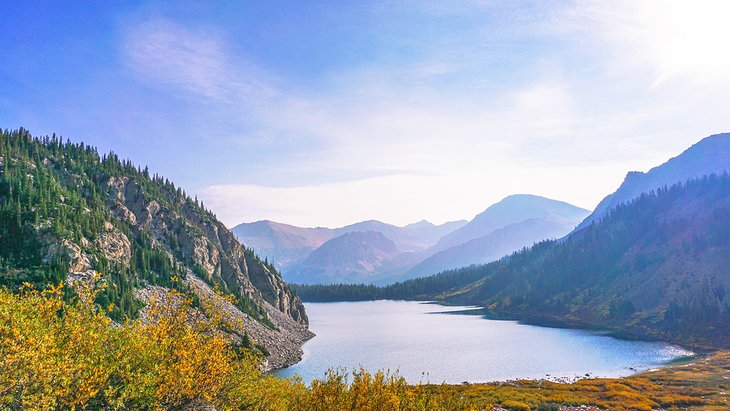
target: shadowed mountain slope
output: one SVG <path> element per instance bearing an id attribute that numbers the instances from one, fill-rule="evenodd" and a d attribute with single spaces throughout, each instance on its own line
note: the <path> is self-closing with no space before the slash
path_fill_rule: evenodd
<path id="1" fill-rule="evenodd" d="M 708 137 L 693 145 L 678 156 L 671 159 L 659 166 L 653 168 L 647 172 L 629 172 L 620 187 L 613 193 L 604 198 L 595 209 L 576 229 L 580 229 L 601 218 L 611 209 L 624 202 L 629 201 L 637 197 L 642 193 L 646 193 L 664 186 L 669 186 L 676 183 L 714 173 L 720 173 L 730 170 L 730 133 L 724 133 Z"/>

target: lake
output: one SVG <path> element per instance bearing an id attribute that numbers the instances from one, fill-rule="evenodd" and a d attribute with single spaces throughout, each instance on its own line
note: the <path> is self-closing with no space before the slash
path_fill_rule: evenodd
<path id="1" fill-rule="evenodd" d="M 283 377 L 298 375 L 306 382 L 323 377 L 329 367 L 344 367 L 351 371 L 362 366 L 371 371 L 382 369 L 396 370 L 410 382 L 451 383 L 501 381 L 521 378 L 540 379 L 574 378 L 588 374 L 592 377 L 618 377 L 657 367 L 680 357 L 692 355 L 691 351 L 663 342 L 632 341 L 617 339 L 596 331 L 542 327 L 523 324 L 513 321 L 491 320 L 479 315 L 459 315 L 455 313 L 472 307 L 450 307 L 420 302 L 380 300 L 363 302 L 305 303 L 311 330 L 318 335 L 303 346 L 304 356 L 301 362 L 275 373 Z"/>

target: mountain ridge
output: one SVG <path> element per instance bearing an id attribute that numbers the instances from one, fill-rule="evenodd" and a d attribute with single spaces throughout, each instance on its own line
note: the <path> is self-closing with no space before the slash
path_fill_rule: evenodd
<path id="1" fill-rule="evenodd" d="M 576 227 L 576 231 L 603 217 L 610 209 L 624 202 L 630 201 L 641 194 L 690 179 L 714 173 L 720 173 L 730 170 L 730 133 L 719 133 L 704 138 L 678 155 L 655 167 L 646 172 L 633 171 L 629 172 L 618 189 L 604 198 L 590 215 Z"/>
<path id="2" fill-rule="evenodd" d="M 375 220 L 368 220 L 324 232 L 276 223 L 265 223 L 272 227 L 283 227 L 310 235 L 323 234 L 333 236 L 317 248 L 305 247 L 302 240 L 298 244 L 299 248 L 291 247 L 287 250 L 266 249 L 267 244 L 272 244 L 283 236 L 283 231 L 262 239 L 255 238 L 254 225 L 240 225 L 233 228 L 241 240 L 249 241 L 272 256 L 286 254 L 288 264 L 281 269 L 290 281 L 307 283 L 330 282 L 354 283 L 364 281 L 376 284 L 385 284 L 422 275 L 432 274 L 444 269 L 491 261 L 526 246 L 547 238 L 560 237 L 570 232 L 589 212 L 565 202 L 528 194 L 515 194 L 507 197 L 492 205 L 468 222 L 463 220 L 445 223 L 437 226 L 424 220 L 402 227 L 398 227 Z M 370 239 L 368 255 L 374 259 L 367 270 L 363 270 L 352 265 L 337 263 L 330 267 L 327 263 L 336 261 L 335 256 L 325 257 L 321 248 L 327 243 L 326 252 L 334 254 L 356 256 L 359 262 L 365 257 L 359 247 L 348 241 L 333 241 L 345 232 L 377 231 L 394 242 L 399 252 L 379 253 L 379 240 Z M 454 233 L 465 241 L 445 249 L 438 247 L 454 237 Z M 498 230 L 502 231 L 482 240 L 481 247 L 466 243 L 489 235 Z M 511 225 L 516 225 L 510 229 L 502 230 Z M 461 246 L 460 252 L 454 249 Z"/>
<path id="3" fill-rule="evenodd" d="M 199 201 L 191 199 L 183 190 L 167 180 L 138 167 L 112 153 L 100 156 L 94 147 L 63 141 L 55 136 L 39 138 L 22 129 L 0 133 L 0 273 L 0 285 L 15 289 L 27 282 L 41 289 L 49 285 L 86 279 L 101 271 L 107 285 L 99 295 L 98 302 L 117 322 L 136 315 L 143 304 L 140 292 L 172 287 L 184 292 L 199 294 L 206 287 L 231 295 L 235 304 L 234 315 L 245 320 L 234 332 L 240 338 L 247 334 L 268 351 L 267 367 L 280 367 L 296 361 L 302 356 L 301 343 L 313 335 L 307 329 L 308 320 L 301 300 L 288 287 L 277 270 L 256 255 L 253 250 L 240 244 L 231 232 Z"/>
<path id="4" fill-rule="evenodd" d="M 339 285 L 332 287 L 317 285 L 295 285 L 298 294 L 307 301 L 326 301 L 392 299 L 433 300 L 456 305 L 476 305 L 487 308 L 487 315 L 496 318 L 522 320 L 536 324 L 609 329 L 619 335 L 670 341 L 698 349 L 730 348 L 730 273 L 727 262 L 730 257 L 730 174 L 724 173 L 690 180 L 640 196 L 611 210 L 602 220 L 560 240 L 544 241 L 494 262 L 447 271 L 382 287 L 359 285 Z"/>
<path id="5" fill-rule="evenodd" d="M 533 218 L 548 218 L 556 220 L 567 220 L 571 221 L 581 218 L 583 213 L 587 214 L 589 211 L 565 202 L 535 195 L 527 194 L 514 194 L 506 197 L 475 216 L 468 224 L 444 236 L 433 248 L 438 251 L 446 249 L 480 237 L 501 228 Z"/>
<path id="6" fill-rule="evenodd" d="M 445 233 L 466 224 L 465 220 L 452 221 L 437 225 L 424 220 L 401 227 L 375 220 L 367 220 L 336 228 L 317 227 L 313 228 L 295 226 L 268 220 L 262 220 L 252 223 L 241 223 L 230 229 L 241 241 L 253 246 L 259 253 L 285 272 L 291 267 L 305 260 L 312 251 L 334 238 L 350 232 L 361 231 L 380 231 L 397 244 L 398 248 L 405 251 L 425 247 L 434 243 Z"/>
<path id="7" fill-rule="evenodd" d="M 304 282 L 319 282 L 332 283 L 339 282 L 342 278 L 341 273 L 346 272 L 349 282 L 359 282 L 368 281 L 384 263 L 400 253 L 395 243 L 379 231 L 367 230 L 369 231 L 352 231 L 333 238 L 312 252 L 289 276 L 291 281 Z"/>

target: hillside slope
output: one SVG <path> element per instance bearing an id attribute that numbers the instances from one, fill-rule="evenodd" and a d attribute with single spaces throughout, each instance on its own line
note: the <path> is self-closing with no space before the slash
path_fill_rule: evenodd
<path id="1" fill-rule="evenodd" d="M 527 318 L 591 324 L 643 335 L 648 335 L 695 345 L 730 346 L 730 247 L 730 175 L 706 177 L 641 196 L 628 204 L 620 205 L 609 212 L 601 222 L 592 224 L 561 242 L 555 241 L 541 243 L 529 250 L 517 253 L 505 260 L 482 267 L 483 277 L 476 282 L 438 293 L 445 302 L 479 304 L 501 313 Z"/>
<path id="2" fill-rule="evenodd" d="M 707 137 L 692 146 L 679 155 L 645 173 L 641 172 L 629 172 L 620 187 L 613 193 L 605 197 L 594 210 L 576 229 L 580 229 L 601 218 L 610 210 L 620 204 L 631 200 L 637 197 L 642 193 L 646 193 L 659 188 L 714 173 L 718 174 L 730 170 L 730 132 Z"/>
<path id="3" fill-rule="evenodd" d="M 500 228 L 486 235 L 467 242 L 441 251 L 427 258 L 408 271 L 408 277 L 413 278 L 437 273 L 445 270 L 463 267 L 473 264 L 482 264 L 494 261 L 524 247 L 528 247 L 541 240 L 559 238 L 570 232 L 575 226 L 577 220 L 563 221 L 556 221 L 549 219 L 534 218 Z"/>
<path id="4" fill-rule="evenodd" d="M 128 316 L 134 317 L 143 304 L 139 299 L 160 287 L 212 293 L 212 287 L 234 296 L 237 314 L 246 321 L 244 329 L 235 331 L 240 335 L 248 334 L 270 352 L 269 366 L 278 367 L 297 361 L 301 354 L 300 344 L 312 335 L 306 328 L 307 318 L 301 301 L 289 289 L 277 271 L 239 243 L 230 231 L 197 201 L 193 200 L 167 180 L 135 167 L 128 161 L 122 161 L 113 153 L 100 157 L 94 148 L 51 137 L 37 139 L 22 129 L 0 133 L 0 284 L 14 289 L 25 281 L 42 288 L 50 283 L 86 278 L 95 271 L 103 272 L 107 286 L 97 302 L 112 309 L 111 316 L 118 320 Z"/>

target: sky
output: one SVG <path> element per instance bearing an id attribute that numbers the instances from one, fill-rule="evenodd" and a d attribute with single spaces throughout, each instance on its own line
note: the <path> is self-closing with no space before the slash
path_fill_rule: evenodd
<path id="1" fill-rule="evenodd" d="M 100 2 L 0 1 L 0 129 L 26 128 L 36 135 L 56 134 L 112 151 L 172 180 L 200 199 L 228 226 L 265 219 L 303 226 L 340 226 L 372 218 L 400 226 L 424 219 L 436 223 L 469 218 L 510 194 L 530 193 L 564 201 L 589 209 L 618 187 L 629 170 L 647 171 L 707 136 L 730 130 L 730 54 L 726 51 L 730 32 L 730 1 L 331 1 L 106 1 Z"/>

